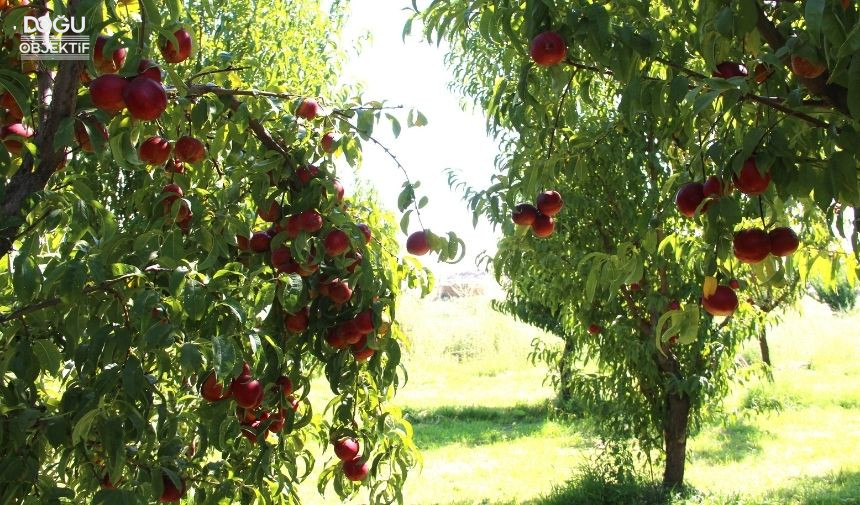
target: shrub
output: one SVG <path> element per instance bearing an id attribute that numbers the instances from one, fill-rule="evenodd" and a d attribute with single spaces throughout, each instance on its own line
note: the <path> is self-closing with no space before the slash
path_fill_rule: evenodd
<path id="1" fill-rule="evenodd" d="M 857 290 L 850 286 L 848 282 L 843 279 L 839 279 L 834 285 L 828 286 L 819 281 L 812 282 L 813 292 L 813 296 L 817 301 L 827 304 L 834 313 L 845 313 L 851 310 L 855 307 L 857 299 Z"/>

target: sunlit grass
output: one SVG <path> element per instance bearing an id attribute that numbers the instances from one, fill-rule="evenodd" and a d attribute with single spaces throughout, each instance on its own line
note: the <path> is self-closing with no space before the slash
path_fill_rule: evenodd
<path id="1" fill-rule="evenodd" d="M 492 311 L 487 298 L 475 297 L 440 301 L 408 299 L 399 316 L 413 340 L 413 347 L 404 357 L 411 380 L 396 399 L 414 425 L 416 443 L 422 448 L 425 464 L 422 472 L 411 476 L 404 492 L 409 505 L 495 504 L 571 505 L 581 503 L 630 503 L 625 496 L 646 496 L 650 488 L 640 483 L 609 491 L 615 502 L 601 494 L 587 494 L 606 486 L 594 484 L 593 490 L 581 481 L 566 485 L 597 446 L 585 421 L 558 418 L 551 407 L 552 388 L 542 383 L 547 370 L 532 366 L 526 359 L 535 337 L 554 344 L 557 339 Z M 688 443 L 690 458 L 687 469 L 688 482 L 694 487 L 692 495 L 667 501 L 674 504 L 860 504 L 860 315 L 834 316 L 825 306 L 806 300 L 801 314 L 787 314 L 783 323 L 769 332 L 774 382 L 757 379 L 737 389 L 725 406 L 737 415 L 728 421 L 709 424 Z M 308 503 L 334 503 L 334 493 L 318 499 L 308 485 Z M 758 344 L 751 341 L 744 354 L 753 360 L 758 358 Z"/>

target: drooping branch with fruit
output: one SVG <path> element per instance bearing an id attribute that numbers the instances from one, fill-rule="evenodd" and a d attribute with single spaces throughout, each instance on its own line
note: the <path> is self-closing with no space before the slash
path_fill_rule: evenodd
<path id="1" fill-rule="evenodd" d="M 374 144 L 373 129 L 386 117 L 399 132 L 398 107 L 363 100 L 350 89 L 336 87 L 339 52 L 333 45 L 308 46 L 312 36 L 335 41 L 343 18 L 342 6 L 323 13 L 316 2 L 275 0 L 248 12 L 247 4 L 227 0 L 216 9 L 204 2 L 73 1 L 65 4 L 3 4 L 4 47 L 0 53 L 3 118 L 0 193 L 0 467 L 25 469 L 0 476 L 0 502 L 39 503 L 59 498 L 97 503 L 162 501 L 300 503 L 299 485 L 318 467 L 320 493 L 330 486 L 342 498 L 365 492 L 372 503 L 402 502 L 403 479 L 419 460 L 408 423 L 388 401 L 404 381 L 400 356 L 408 341 L 396 321 L 397 300 L 405 283 L 429 292 L 431 278 L 415 259 L 400 256 L 394 217 L 362 193 L 349 196 L 337 173 L 360 163 L 362 144 Z M 84 15 L 93 50 L 89 61 L 20 61 L 15 37 L 24 16 Z M 462 255 L 458 237 L 427 234 L 428 241 L 407 249 L 416 255 L 436 252 L 443 261 Z M 408 126 L 420 126 L 427 119 L 409 110 Z M 410 182 L 408 205 L 423 206 Z"/>
<path id="2" fill-rule="evenodd" d="M 447 60 L 456 75 L 452 85 L 486 111 L 489 131 L 500 143 L 495 172 L 486 189 L 468 187 L 451 172 L 451 186 L 463 190 L 469 208 L 501 229 L 504 234 L 491 265 L 507 292 L 499 307 L 564 339 L 563 351 L 535 350 L 549 364 L 562 398 L 576 398 L 577 406 L 600 418 L 603 432 L 623 446 L 630 440 L 647 455 L 657 450 L 664 459 L 664 486 L 683 485 L 687 437 L 700 417 L 720 404 L 738 370 L 732 358 L 742 340 L 760 336 L 761 318 L 753 304 L 741 302 L 735 290 L 750 292 L 744 299 L 799 283 L 837 261 L 856 278 L 859 249 L 848 255 L 837 253 L 841 241 L 858 242 L 857 208 L 860 203 L 857 144 L 860 112 L 860 54 L 853 39 L 860 17 L 854 2 L 682 2 L 678 1 L 589 3 L 434 0 L 407 22 L 406 32 L 418 25 L 426 40 L 447 40 L 452 48 Z M 549 187 L 564 199 L 564 212 L 552 218 L 529 200 Z"/>

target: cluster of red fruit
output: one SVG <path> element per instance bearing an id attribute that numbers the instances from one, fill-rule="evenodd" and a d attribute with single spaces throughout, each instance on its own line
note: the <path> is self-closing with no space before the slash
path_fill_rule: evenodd
<path id="1" fill-rule="evenodd" d="M 104 47 L 109 39 L 101 35 L 96 42 L 93 53 L 93 65 L 102 75 L 89 82 L 89 90 L 93 105 L 109 114 L 115 114 L 127 108 L 132 118 L 144 121 L 153 121 L 158 119 L 167 107 L 167 95 L 161 82 L 162 78 L 160 69 L 151 61 L 144 59 L 140 61 L 136 74 L 128 78 L 116 74 L 124 67 L 127 50 L 123 48 L 116 49 L 108 58 L 104 53 Z M 183 27 L 174 32 L 176 43 L 163 37 L 160 41 L 159 48 L 164 59 L 169 63 L 180 63 L 190 56 L 192 48 L 191 35 Z M 90 80 L 85 70 L 82 76 L 82 83 Z"/>
<path id="2" fill-rule="evenodd" d="M 234 400 L 237 406 L 236 414 L 242 426 L 242 435 L 255 444 L 259 435 L 265 440 L 269 433 L 281 433 L 285 423 L 285 411 L 284 406 L 288 405 L 293 411 L 297 411 L 299 407 L 299 401 L 293 395 L 293 384 L 288 376 L 280 376 L 271 387 L 276 393 L 277 399 L 274 403 L 278 410 L 270 412 L 262 410 L 261 406 L 263 402 L 265 389 L 261 381 L 253 378 L 248 364 L 244 362 L 242 373 L 232 380 L 225 392 L 222 384 L 218 383 L 214 371 L 209 373 L 201 387 L 201 397 L 210 402 L 218 402 L 230 399 Z"/>
<path id="3" fill-rule="evenodd" d="M 822 75 L 827 69 L 826 65 L 819 62 L 813 61 L 799 54 L 791 55 L 790 64 L 792 72 L 799 77 L 806 79 L 813 79 Z M 727 79 L 738 77 L 746 78 L 749 74 L 746 66 L 741 63 L 729 61 L 724 61 L 716 65 L 716 70 L 712 72 L 712 77 Z M 763 62 L 758 62 L 754 69 L 754 79 L 756 83 L 762 84 L 774 73 L 773 69 Z"/>
<path id="4" fill-rule="evenodd" d="M 185 163 L 198 163 L 206 158 L 206 148 L 201 140 L 186 135 L 178 139 L 174 150 L 168 140 L 154 135 L 140 144 L 138 151 L 139 159 L 149 165 L 164 165 L 166 173 L 185 173 Z M 189 233 L 193 214 L 188 200 L 183 198 L 184 193 L 181 187 L 174 183 L 169 183 L 162 188 L 162 201 L 163 211 L 169 224 L 176 223 L 185 235 Z M 174 203 L 179 206 L 174 210 Z"/>
<path id="5" fill-rule="evenodd" d="M 512 212 L 511 218 L 516 225 L 525 226 L 531 226 L 532 232 L 536 237 L 543 238 L 551 236 L 555 227 L 555 223 L 553 216 L 560 212 L 563 207 L 563 201 L 559 193 L 555 191 L 546 191 L 537 195 L 536 202 L 536 206 L 525 203 L 521 203 L 515 206 Z"/>
<path id="6" fill-rule="evenodd" d="M 32 128 L 22 123 L 25 115 L 18 103 L 10 92 L 4 91 L 0 96 L 0 134 L 0 138 L 9 153 L 15 155 L 20 154 L 23 145 L 19 139 L 30 139 L 35 133 Z M 21 60 L 19 55 L 13 55 L 7 61 L 5 57 L 2 66 L 8 64 L 10 68 L 20 67 L 24 63 L 24 73 L 31 73 L 35 71 L 35 61 Z M 20 34 L 15 33 L 13 37 L 8 37 L 4 39 L 1 33 L 3 56 L 13 54 L 20 43 Z M 7 0 L 0 0 L 0 10 L 4 15 L 4 19 L 8 19 L 6 14 L 16 7 L 25 6 L 29 4 L 28 0 L 13 1 Z M 42 14 L 35 9 L 27 9 L 27 16 L 38 17 Z"/>
<path id="7" fill-rule="evenodd" d="M 350 437 L 345 437 L 335 441 L 333 445 L 335 454 L 342 462 L 342 471 L 347 478 L 352 481 L 363 481 L 369 470 L 369 464 L 359 456 L 360 448 L 358 441 L 354 438 Z"/>
<path id="8" fill-rule="evenodd" d="M 733 175 L 731 184 L 727 184 L 719 177 L 714 175 L 707 178 L 705 182 L 690 182 L 681 186 L 675 196 L 675 202 L 678 210 L 683 216 L 692 217 L 698 212 L 706 211 L 711 202 L 731 193 L 733 186 L 742 193 L 749 196 L 762 195 L 768 188 L 771 181 L 770 172 L 760 173 L 754 157 L 750 157 L 744 163 L 739 173 Z M 781 227 L 771 230 L 769 234 L 760 229 L 749 229 L 740 231 L 734 235 L 733 248 L 735 257 L 740 261 L 746 263 L 757 263 L 763 260 L 770 254 L 777 256 L 786 256 L 792 254 L 799 246 L 798 236 L 790 228 Z M 727 316 L 732 314 L 738 306 L 738 299 L 732 286 L 719 285 L 713 293 L 703 298 L 703 307 L 711 314 L 717 316 Z"/>

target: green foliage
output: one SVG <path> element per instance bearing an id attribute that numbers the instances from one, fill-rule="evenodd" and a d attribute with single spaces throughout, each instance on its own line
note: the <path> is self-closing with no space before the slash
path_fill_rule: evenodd
<path id="1" fill-rule="evenodd" d="M 848 312 L 854 308 L 856 304 L 858 295 L 857 290 L 844 279 L 840 279 L 832 286 L 827 286 L 819 281 L 814 281 L 812 285 L 815 297 L 819 302 L 827 304 L 833 312 L 842 313 Z"/>
<path id="2" fill-rule="evenodd" d="M 669 396 L 689 397 L 694 430 L 702 413 L 725 396 L 738 369 L 733 359 L 741 341 L 760 332 L 775 307 L 791 304 L 802 294 L 807 278 L 841 267 L 852 280 L 857 274 L 857 257 L 842 253 L 838 238 L 860 244 L 852 207 L 860 205 L 855 95 L 860 86 L 851 78 L 860 50 L 852 40 L 860 25 L 854 3 L 845 8 L 837 1 L 795 3 L 635 1 L 589 4 L 565 1 L 434 1 L 407 23 L 407 32 L 418 24 L 427 41 L 451 43 L 447 60 L 456 74 L 452 86 L 485 110 L 488 130 L 501 144 L 495 173 L 485 188 L 470 188 L 451 170 L 448 183 L 461 191 L 474 217 L 485 216 L 504 233 L 491 265 L 507 296 L 498 308 L 562 337 L 564 351 L 536 348 L 533 358 L 547 362 L 561 391 L 582 401 L 612 438 L 635 437 L 646 451 L 662 447 Z M 750 157 L 774 179 L 763 196 L 727 194 L 703 202 L 692 220 L 679 215 L 672 198 L 681 184 L 717 176 L 728 183 Z M 789 258 L 771 257 L 750 267 L 735 259 L 732 250 L 733 233 L 746 228 L 788 226 L 800 231 L 802 248 Z M 551 237 L 539 240 L 511 222 L 510 212 L 518 203 L 534 203 L 534 194 L 547 189 L 559 191 L 566 202 Z M 703 283 L 711 275 L 722 284 L 741 279 L 740 307 L 729 320 L 719 321 L 699 309 Z M 567 43 L 567 57 L 557 65 L 542 69 L 528 57 L 531 38 L 548 29 L 559 33 Z M 828 70 L 820 80 L 794 75 L 788 65 L 791 55 L 822 62 Z M 720 62 L 741 62 L 750 70 L 748 78 L 712 76 Z M 760 63 L 770 76 L 758 83 L 753 70 Z M 586 330 L 594 323 L 602 329 L 594 335 Z M 668 308 L 676 300 L 681 309 Z"/>
<path id="3" fill-rule="evenodd" d="M 159 498 L 166 486 L 186 487 L 185 495 L 197 503 L 298 503 L 297 485 L 320 466 L 319 490 L 332 487 L 343 500 L 364 491 L 372 503 L 404 502 L 401 491 L 406 475 L 420 460 L 409 423 L 389 401 L 406 380 L 400 357 L 408 342 L 396 319 L 403 284 L 428 292 L 433 280 L 416 259 L 399 257 L 395 215 L 382 211 L 366 193 L 338 198 L 337 167 L 359 168 L 362 149 L 379 121 L 421 127 L 427 119 L 415 110 L 400 114 L 382 102 L 366 102 L 352 87 L 337 88 L 341 55 L 336 43 L 345 12 L 338 1 L 326 12 L 316 1 L 231 2 L 53 2 L 55 15 L 75 6 L 87 17 L 87 36 L 110 35 L 104 53 L 123 47 L 129 50 L 120 76 L 136 76 L 139 61 L 146 57 L 162 65 L 169 106 L 156 122 L 134 121 L 126 111 L 111 115 L 95 107 L 86 85 L 76 86 L 81 66 L 71 61 L 38 63 L 33 74 L 22 72 L 15 44 L 4 45 L 0 57 L 15 70 L 0 70 L 0 83 L 27 113 L 23 121 L 42 133 L 21 157 L 0 148 L 0 218 L 0 299 L 0 503 L 60 502 L 143 503 Z M 137 147 L 154 134 L 173 142 L 185 134 L 200 139 L 206 148 L 205 160 L 186 163 L 181 173 L 143 163 Z M 242 409 L 232 400 L 205 401 L 200 393 L 210 375 L 232 394 L 244 363 L 265 390 L 258 407 Z M 370 472 L 362 484 L 348 481 L 338 460 L 318 450 L 343 436 L 357 437 Z M 363 311 L 371 313 L 373 330 L 365 336 L 372 356 L 360 361 L 358 346 L 332 346 L 330 338 L 336 329 Z M 165 64 L 159 55 L 159 37 L 172 42 L 177 27 L 185 26 L 194 38 L 192 57 L 177 65 Z M 290 232 L 289 217 L 315 209 L 324 218 L 321 230 Z M 328 405 L 315 411 L 308 399 L 313 378 L 321 375 L 328 381 Z M 348 254 L 326 255 L 324 238 L 335 229 L 347 234 Z M 307 96 L 319 98 L 323 107 L 316 119 L 300 118 L 296 107 Z M 353 292 L 346 302 L 319 294 L 338 278 Z M 3 11 L 4 36 L 11 37 L 25 9 L 11 8 Z M 241 242 L 254 232 L 267 233 L 272 243 L 254 254 Z M 74 101 L 77 107 L 54 123 L 40 121 L 36 103 L 52 114 Z M 443 257 L 455 257 L 461 242 L 454 235 L 433 244 Z M 307 310 L 310 318 L 306 330 L 287 330 L 284 317 Z M 83 123 L 94 152 L 82 150 L 73 125 Z M 264 222 L 257 209 L 269 209 L 275 202 L 282 213 L 275 223 Z M 274 252 L 288 254 L 291 272 L 274 264 Z M 77 88 L 65 94 L 58 84 L 70 76 Z M 182 198 L 161 189 L 170 182 L 182 188 Z M 38 101 L 55 80 L 51 105 Z M 333 150 L 322 148 L 321 137 L 334 134 Z M 289 377 L 294 391 L 286 392 L 275 382 Z M 369 226 L 373 238 L 366 242 L 359 224 Z M 28 188 L 19 202 L 9 196 L 22 187 Z M 302 180 L 312 164 L 320 173 Z M 102 139 L 96 123 L 104 125 L 108 138 Z M 68 158 L 62 168 L 53 150 Z M 91 60 L 85 72 L 99 75 Z M 111 482 L 117 489 L 98 489 Z"/>

